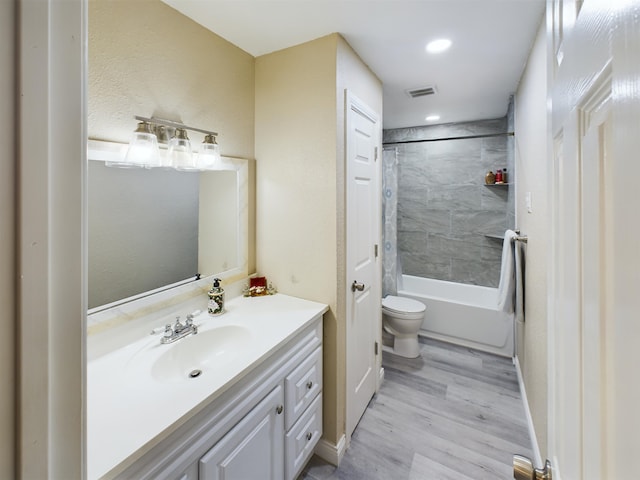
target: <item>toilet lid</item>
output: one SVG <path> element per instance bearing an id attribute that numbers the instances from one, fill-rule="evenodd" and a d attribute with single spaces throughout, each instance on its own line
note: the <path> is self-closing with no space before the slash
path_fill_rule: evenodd
<path id="1" fill-rule="evenodd" d="M 424 312 L 426 308 L 423 303 L 409 298 L 389 295 L 382 300 L 382 306 L 388 310 L 400 313 L 420 313 Z"/>

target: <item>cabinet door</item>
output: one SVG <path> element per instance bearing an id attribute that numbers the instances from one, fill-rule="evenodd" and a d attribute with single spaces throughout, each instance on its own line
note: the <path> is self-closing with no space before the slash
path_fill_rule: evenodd
<path id="1" fill-rule="evenodd" d="M 282 480 L 284 473 L 284 439 L 283 390 L 279 385 L 253 409 L 209 451 L 201 458 L 199 463 L 200 480 Z"/>

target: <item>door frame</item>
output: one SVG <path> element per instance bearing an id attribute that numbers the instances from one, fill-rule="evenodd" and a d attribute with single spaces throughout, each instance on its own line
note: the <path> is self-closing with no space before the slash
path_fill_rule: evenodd
<path id="1" fill-rule="evenodd" d="M 88 5 L 86 0 L 45 1 L 19 0 L 17 4 L 18 45 L 17 140 L 18 149 L 17 196 L 17 274 L 16 371 L 20 380 L 17 386 L 16 471 L 18 478 L 86 478 L 85 361 L 87 294 L 86 280 L 87 250 L 86 230 L 87 114 L 87 47 Z"/>

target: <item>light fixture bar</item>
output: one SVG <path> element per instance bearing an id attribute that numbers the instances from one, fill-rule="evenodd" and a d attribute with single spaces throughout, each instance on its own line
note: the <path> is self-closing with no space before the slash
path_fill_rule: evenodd
<path id="1" fill-rule="evenodd" d="M 156 117 L 148 118 L 144 117 L 135 115 L 134 118 L 140 121 L 146 122 L 152 124 L 161 125 L 174 128 L 179 128 L 194 131 L 201 133 L 213 135 L 213 136 L 217 137 L 219 133 L 211 131 L 193 127 L 187 126 L 181 123 L 163 119 L 155 118 Z"/>

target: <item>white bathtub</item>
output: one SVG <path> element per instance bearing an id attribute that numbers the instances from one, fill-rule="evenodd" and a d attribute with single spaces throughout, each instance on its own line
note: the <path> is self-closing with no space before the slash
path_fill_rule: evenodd
<path id="1" fill-rule="evenodd" d="M 493 288 L 449 282 L 407 275 L 403 275 L 398 295 L 418 300 L 425 304 L 427 311 L 419 334 L 437 339 L 470 347 L 504 356 L 512 357 L 514 353 L 514 328 L 513 315 L 497 310 L 497 288 Z"/>

